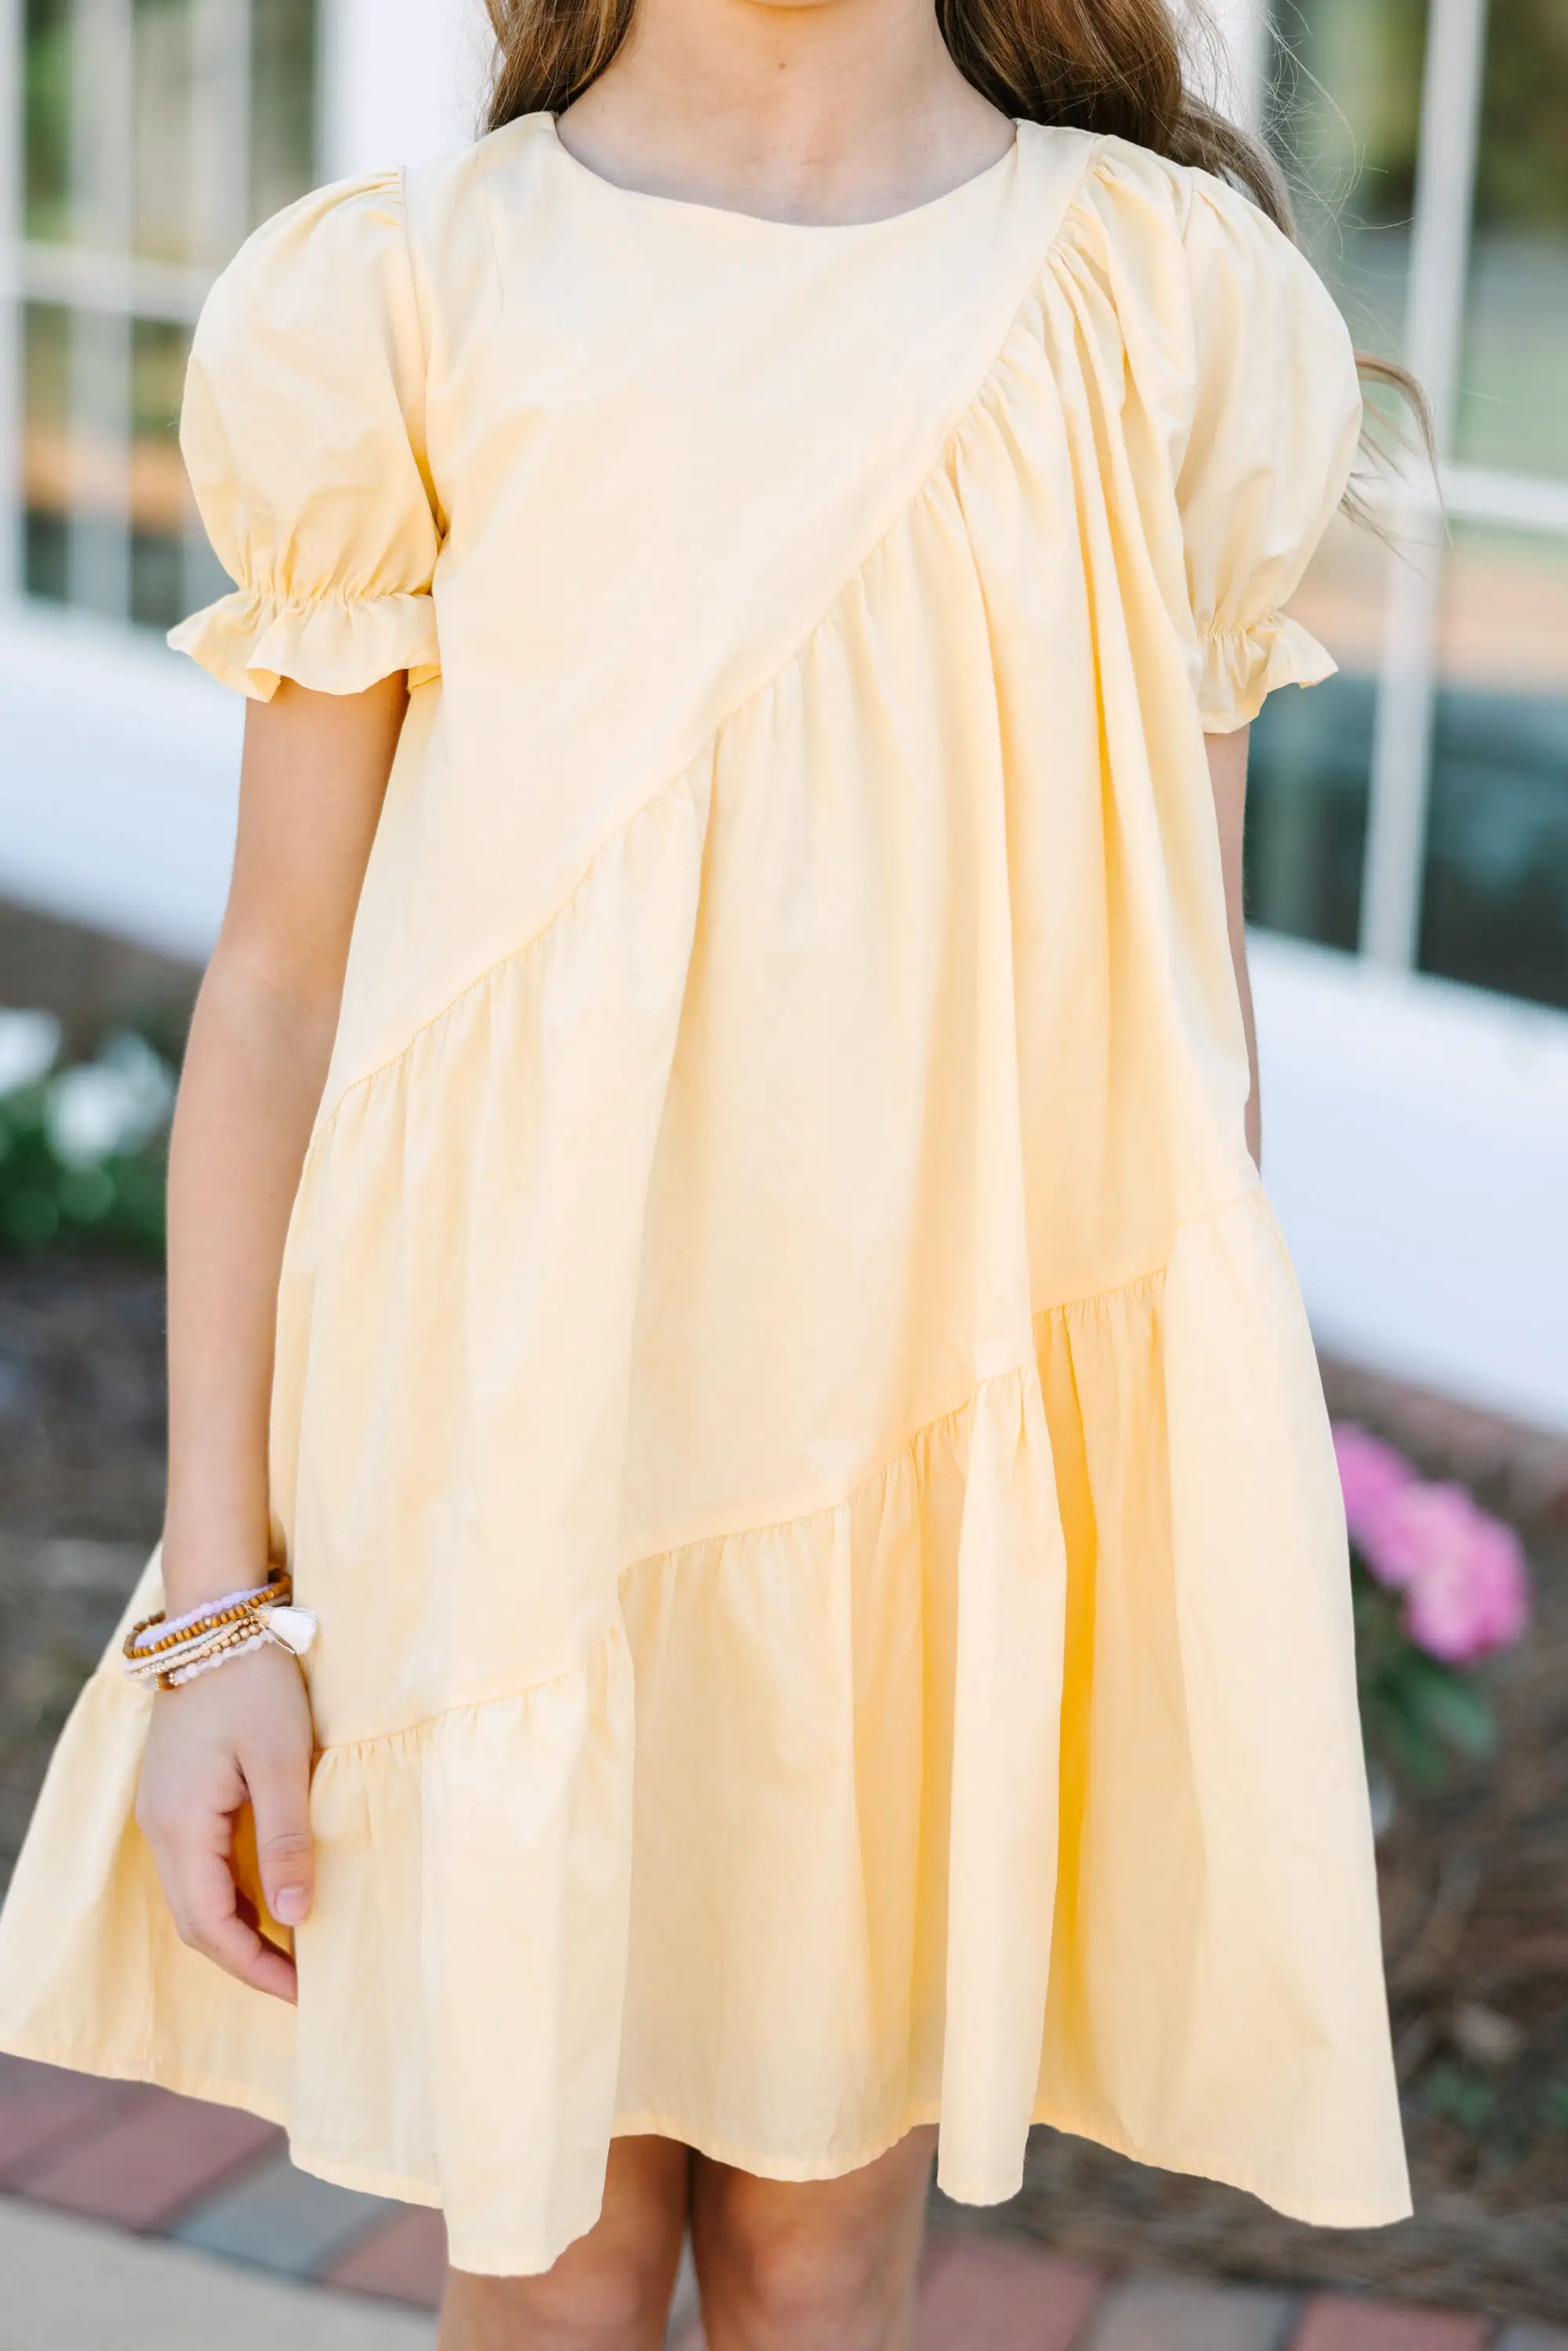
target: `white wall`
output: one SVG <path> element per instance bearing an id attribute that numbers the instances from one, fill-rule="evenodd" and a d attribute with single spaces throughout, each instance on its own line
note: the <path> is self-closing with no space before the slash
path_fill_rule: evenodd
<path id="1" fill-rule="evenodd" d="M 0 607 L 0 894 L 189 958 L 205 958 L 221 914 L 233 844 L 243 713 L 241 701 L 152 639 L 83 615 L 37 607 Z"/>
<path id="2" fill-rule="evenodd" d="M 1266 1177 L 1297 1266 L 1320 1344 L 1347 1359 L 1546 1426 L 1568 1430 L 1568 1017 L 1277 938 L 1256 937 L 1252 956 L 1260 1025 Z"/>
<path id="3" fill-rule="evenodd" d="M 322 172 L 329 180 L 425 159 L 465 144 L 475 133 L 489 52 L 487 22 L 481 0 L 322 0 Z"/>
<path id="4" fill-rule="evenodd" d="M 1264 85 L 1268 16 L 1266 0 L 1208 0 L 1207 15 L 1223 36 L 1230 53 L 1230 72 L 1224 89 L 1208 93 L 1227 111 L 1254 129 L 1258 127 Z"/>

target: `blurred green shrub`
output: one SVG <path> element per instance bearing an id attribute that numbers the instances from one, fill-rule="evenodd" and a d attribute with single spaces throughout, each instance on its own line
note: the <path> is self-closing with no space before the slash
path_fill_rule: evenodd
<path id="1" fill-rule="evenodd" d="M 125 1028 L 108 1036 L 93 1060 L 61 1065 L 59 1024 L 47 1012 L 0 1009 L 0 1252 L 28 1255 L 57 1243 L 100 1244 L 160 1257 L 164 1242 L 164 1196 L 168 1131 L 176 1084 L 174 1070 L 148 1039 Z"/>

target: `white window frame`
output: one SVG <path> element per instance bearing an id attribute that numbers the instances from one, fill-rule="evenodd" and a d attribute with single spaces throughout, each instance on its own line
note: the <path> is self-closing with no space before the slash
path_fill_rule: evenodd
<path id="1" fill-rule="evenodd" d="M 1400 506 L 1399 530 L 1415 543 L 1410 559 L 1391 567 L 1373 740 L 1360 935 L 1361 951 L 1375 963 L 1393 969 L 1414 967 L 1418 952 L 1438 675 L 1438 638 L 1443 581 L 1443 517 L 1427 485 L 1416 480 Z M 1440 465 L 1449 474 L 1473 211 L 1488 13 L 1487 0 L 1430 0 L 1422 97 L 1405 337 L 1406 360 L 1428 398 Z M 1482 475 L 1469 486 L 1484 507 L 1489 484 Z"/>
<path id="2" fill-rule="evenodd" d="M 0 148 L 8 164 L 0 206 L 0 438 L 8 455 L 0 495 L 0 596 L 25 603 L 24 308 L 31 301 L 85 310 L 95 321 L 91 334 L 71 336 L 70 418 L 76 447 L 91 446 L 98 473 L 93 516 L 72 518 L 68 536 L 68 604 L 123 622 L 130 611 L 131 349 L 137 319 L 193 326 L 212 280 L 245 234 L 248 206 L 252 0 L 192 0 L 191 214 L 205 249 L 200 262 L 180 265 L 141 258 L 129 250 L 133 196 L 134 0 L 72 0 L 80 37 L 73 43 L 71 135 L 74 230 L 69 242 L 28 240 L 24 233 L 23 0 L 0 0 Z M 121 461 L 119 485 L 105 483 L 115 451 Z M 120 527 L 105 533 L 97 524 L 106 512 Z"/>
<path id="3" fill-rule="evenodd" d="M 1372 748 L 1359 946 L 1370 962 L 1395 972 L 1416 969 L 1419 952 L 1440 664 L 1439 643 L 1447 524 L 1454 520 L 1568 538 L 1568 480 L 1458 463 L 1454 455 L 1486 65 L 1490 0 L 1429 0 L 1404 345 L 1406 362 L 1424 387 L 1431 406 L 1439 461 L 1437 482 L 1415 473 L 1397 502 L 1397 526 L 1414 543 L 1411 559 L 1391 565 Z"/>
<path id="4" fill-rule="evenodd" d="M 1447 526 L 1455 520 L 1568 538 L 1568 479 L 1458 463 L 1453 457 L 1486 64 L 1489 0 L 1429 0 L 1403 355 L 1431 402 L 1439 463 L 1437 481 L 1414 470 L 1395 499 L 1393 520 L 1411 552 L 1390 569 L 1375 702 L 1358 946 L 1363 957 L 1389 971 L 1413 971 L 1418 961 L 1440 666 L 1439 641 Z M 1234 59 L 1232 97 L 1242 118 L 1256 124 L 1267 67 L 1268 0 L 1219 0 L 1211 11 L 1227 37 Z"/>
<path id="5" fill-rule="evenodd" d="M 16 282 L 23 203 L 23 0 L 0 0 L 0 606 L 16 601 L 21 589 L 22 443 L 22 402 L 20 310 Z"/>

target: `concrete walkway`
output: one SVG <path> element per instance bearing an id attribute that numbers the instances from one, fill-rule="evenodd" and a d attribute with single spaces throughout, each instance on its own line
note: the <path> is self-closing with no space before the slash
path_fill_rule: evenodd
<path id="1" fill-rule="evenodd" d="M 444 2273 L 444 2236 L 440 2214 L 336 2189 L 293 2168 L 280 2132 L 236 2112 L 0 2056 L 0 2351 L 434 2351 L 434 2316 Z M 930 2235 L 922 2280 L 915 2351 L 1568 2351 L 1568 2330 L 1338 2296 L 1155 2276 L 1118 2277 L 1006 2235 L 940 2227 Z M 689 2269 L 684 2270 L 670 2325 L 670 2351 L 704 2351 Z"/>
<path id="2" fill-rule="evenodd" d="M 0 2199 L 0 2340 L 8 2351 L 434 2351 L 436 2326 L 430 2314 L 266 2275 L 191 2250 Z"/>

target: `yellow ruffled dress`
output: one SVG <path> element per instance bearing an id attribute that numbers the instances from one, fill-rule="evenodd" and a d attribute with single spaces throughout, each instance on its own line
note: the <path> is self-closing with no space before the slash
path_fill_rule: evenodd
<path id="1" fill-rule="evenodd" d="M 839 2174 L 936 2118 L 947 2192 L 987 2202 L 1016 2189 L 1030 2118 L 1247 2188 L 1309 2221 L 1376 2224 L 1409 2209 L 1383 1990 L 1340 1498 L 1306 1321 L 1242 1132 L 1248 1079 L 1202 735 L 1249 722 L 1268 690 L 1333 666 L 1281 610 L 1344 487 L 1361 410 L 1346 331 L 1311 268 L 1239 194 L 1121 141 L 1024 124 L 1004 161 L 933 204 L 866 225 L 791 225 L 614 189 L 577 163 L 537 115 L 437 165 L 328 189 L 264 227 L 218 284 L 195 337 L 183 437 L 204 516 L 238 588 L 173 639 L 235 687 L 354 690 L 406 667 L 413 692 L 356 922 L 340 1032 L 290 1231 L 281 1288 L 273 1444 L 275 1506 L 316 1646 L 318 1907 L 298 1938 L 298 2011 L 247 1992 L 178 1945 L 131 1810 L 149 1702 L 106 1658 L 63 1736 L 0 1932 L 0 2043 L 59 2064 L 148 2078 L 287 2120 L 298 2162 L 336 2181 L 444 2207 L 460 2266 L 534 2272 L 594 2221 L 611 2136 L 655 2130 L 780 2179 Z"/>

